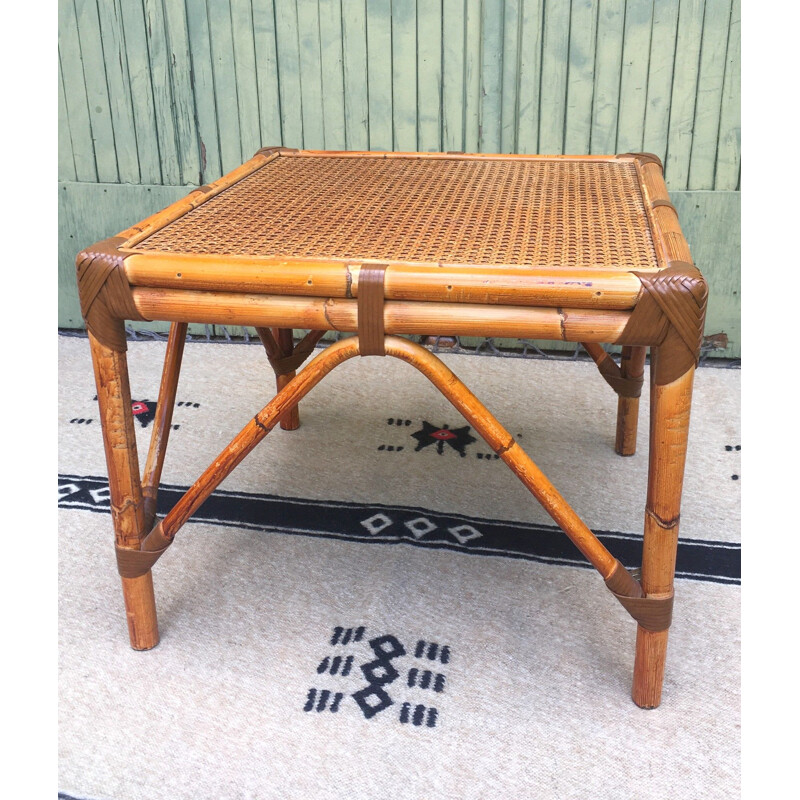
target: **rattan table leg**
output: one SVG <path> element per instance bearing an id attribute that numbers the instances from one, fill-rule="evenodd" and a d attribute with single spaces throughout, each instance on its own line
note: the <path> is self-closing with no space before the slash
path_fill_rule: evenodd
<path id="1" fill-rule="evenodd" d="M 144 504 L 141 486 L 126 355 L 124 351 L 111 349 L 89 333 L 108 473 L 113 526 L 117 547 L 138 550 L 144 533 Z M 153 648 L 159 640 L 152 575 L 149 571 L 137 578 L 121 578 L 131 646 L 139 651 Z"/>
<path id="2" fill-rule="evenodd" d="M 618 404 L 615 451 L 622 456 L 635 455 L 638 426 L 639 397 L 618 395 Z M 624 346 L 622 350 L 620 368 L 622 377 L 626 380 L 642 382 L 647 348 L 643 346 Z"/>
<path id="3" fill-rule="evenodd" d="M 284 357 L 292 354 L 293 350 L 293 330 L 285 328 L 275 328 L 273 333 Z M 299 405 L 295 405 L 290 410 L 285 413 L 280 422 L 280 427 L 284 430 L 290 431 L 298 429 L 300 425 L 299 409 Z M 286 374 L 276 375 L 276 384 L 278 393 L 285 386 L 296 376 L 296 370 Z"/>
<path id="4" fill-rule="evenodd" d="M 668 597 L 672 595 L 677 551 L 679 521 L 694 372 L 694 366 L 668 383 L 662 381 L 658 362 L 664 348 L 654 348 L 651 352 L 650 447 L 647 501 L 645 515 L 641 586 L 647 597 Z M 644 708 L 653 708 L 660 705 L 667 648 L 668 630 L 653 632 L 638 626 L 632 697 L 636 704 Z"/>

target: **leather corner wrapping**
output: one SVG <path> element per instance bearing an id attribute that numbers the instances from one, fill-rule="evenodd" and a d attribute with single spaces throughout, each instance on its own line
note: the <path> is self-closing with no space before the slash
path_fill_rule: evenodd
<path id="1" fill-rule="evenodd" d="M 384 303 L 385 298 L 384 285 L 385 272 L 387 265 L 363 265 L 359 273 L 357 291 L 359 352 L 361 356 L 374 355 L 385 356 Z"/>
<path id="2" fill-rule="evenodd" d="M 88 330 L 103 344 L 115 351 L 125 351 L 127 348 L 123 320 L 144 320 L 135 307 L 130 287 L 124 271 L 124 256 L 117 248 L 126 241 L 123 237 L 113 237 L 100 242 L 81 252 L 76 259 L 77 280 L 81 310 Z"/>
<path id="3" fill-rule="evenodd" d="M 261 155 L 268 156 L 274 153 L 285 152 L 297 152 L 297 148 L 290 148 L 282 146 L 266 146 L 257 150 L 254 156 Z"/>
<path id="4" fill-rule="evenodd" d="M 141 543 L 141 549 L 138 550 L 116 546 L 116 555 L 119 574 L 123 577 L 128 578 L 139 577 L 147 573 L 163 554 L 172 542 L 163 532 L 162 523 L 160 522 Z"/>
<path id="5" fill-rule="evenodd" d="M 653 153 L 641 152 L 639 153 L 626 153 L 617 155 L 617 158 L 635 158 L 643 165 L 650 163 L 656 163 L 663 172 L 663 164 L 660 158 Z"/>
<path id="6" fill-rule="evenodd" d="M 668 267 L 658 272 L 631 272 L 641 280 L 642 293 L 620 337 L 616 340 L 616 344 L 647 345 L 659 346 L 659 366 L 656 382 L 661 385 L 674 381 L 698 363 L 703 334 L 708 293 L 707 284 L 700 272 L 692 263 L 681 261 L 672 261 Z"/>
<path id="7" fill-rule="evenodd" d="M 638 581 L 617 561 L 616 569 L 605 581 L 608 588 L 630 615 L 644 629 L 655 632 L 666 630 L 671 626 L 674 597 L 674 592 L 667 597 L 649 597 L 645 596 Z"/>

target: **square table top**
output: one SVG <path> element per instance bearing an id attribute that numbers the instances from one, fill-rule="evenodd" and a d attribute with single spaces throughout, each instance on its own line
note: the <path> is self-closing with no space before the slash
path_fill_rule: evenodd
<path id="1" fill-rule="evenodd" d="M 639 161 L 633 156 L 467 156 L 458 154 L 384 153 L 341 153 L 282 149 L 209 187 L 208 194 L 179 215 L 172 215 L 146 228 L 124 248 L 129 254 L 174 254 L 293 261 L 379 261 L 390 264 L 421 264 L 494 268 L 516 267 L 612 271 L 657 270 L 661 267 Z"/>

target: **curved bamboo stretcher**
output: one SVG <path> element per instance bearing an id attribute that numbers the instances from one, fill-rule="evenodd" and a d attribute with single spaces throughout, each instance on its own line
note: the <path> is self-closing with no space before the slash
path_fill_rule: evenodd
<path id="1" fill-rule="evenodd" d="M 236 171 L 122 233 L 79 254 L 77 263 L 80 297 L 91 344 L 105 444 L 117 554 L 132 647 L 147 650 L 159 642 L 151 569 L 191 515 L 277 423 L 290 431 L 299 425 L 298 402 L 338 364 L 357 355 L 397 357 L 421 371 L 470 423 L 519 478 L 594 567 L 638 626 L 632 698 L 641 707 L 656 707 L 660 701 L 672 605 L 679 515 L 693 377 L 701 342 L 707 292 L 705 282 L 694 265 L 664 184 L 659 160 L 649 155 L 562 157 L 307 152 L 267 147 Z M 628 572 L 594 535 L 509 433 L 435 355 L 399 334 L 505 336 L 581 342 L 618 396 L 616 452 L 633 455 L 647 346 L 651 352 L 650 453 L 641 574 Z M 156 503 L 187 327 L 190 322 L 255 326 L 276 375 L 278 393 L 229 444 L 164 518 L 156 523 Z M 155 319 L 172 321 L 150 448 L 140 481 L 125 353 L 125 319 Z M 324 349 L 297 373 L 327 330 L 356 333 Z M 619 366 L 599 343 L 623 345 Z M 295 327 L 310 331 L 298 345 L 292 341 Z"/>

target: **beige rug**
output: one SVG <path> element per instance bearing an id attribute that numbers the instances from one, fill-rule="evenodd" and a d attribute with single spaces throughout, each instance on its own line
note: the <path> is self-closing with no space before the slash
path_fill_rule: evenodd
<path id="1" fill-rule="evenodd" d="M 729 798 L 739 793 L 740 646 L 739 589 L 740 472 L 739 371 L 703 367 L 698 373 L 686 477 L 675 608 L 662 706 L 642 712 L 629 700 L 635 625 L 516 478 L 425 379 L 407 366 L 390 359 L 353 360 L 336 369 L 302 404 L 299 431 L 274 431 L 198 512 L 154 570 L 162 642 L 147 654 L 130 650 L 113 554 L 105 468 L 88 342 L 60 336 L 59 401 L 60 639 L 59 791 L 93 800 L 232 798 Z M 647 457 L 645 397 L 638 455 L 623 459 L 613 453 L 615 397 L 590 363 L 445 355 L 448 364 L 507 427 L 607 546 L 630 567 L 638 564 Z M 187 346 L 161 496 L 164 512 L 271 395 L 272 375 L 259 346 L 203 343 Z M 160 342 L 136 342 L 129 351 L 141 460 L 146 452 L 164 347 Z"/>

